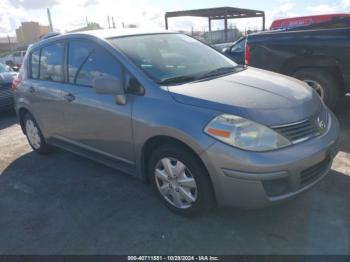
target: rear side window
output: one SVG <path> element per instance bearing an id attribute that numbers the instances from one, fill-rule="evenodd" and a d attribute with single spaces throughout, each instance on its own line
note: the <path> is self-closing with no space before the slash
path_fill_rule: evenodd
<path id="1" fill-rule="evenodd" d="M 38 51 L 34 51 L 31 55 L 31 77 L 34 79 L 38 79 L 39 77 L 39 62 L 40 54 L 40 50 L 36 50 Z"/>
<path id="2" fill-rule="evenodd" d="M 63 81 L 63 70 L 64 48 L 64 44 L 62 43 L 55 43 L 55 44 L 47 46 L 42 48 L 41 52 L 40 61 L 40 74 L 39 78 L 42 80 L 54 81 L 59 82 Z"/>
<path id="3" fill-rule="evenodd" d="M 96 47 L 90 54 L 84 63 L 78 71 L 75 77 L 75 84 L 87 86 L 92 86 L 94 78 L 104 76 L 117 78 L 121 79 L 122 75 L 122 68 L 121 64 L 106 51 L 102 48 Z"/>
<path id="4" fill-rule="evenodd" d="M 78 40 L 72 40 L 69 42 L 68 57 L 68 80 L 70 83 L 74 83 L 75 79 L 75 77 L 78 71 L 86 61 L 93 50 L 93 45 L 91 42 Z"/>

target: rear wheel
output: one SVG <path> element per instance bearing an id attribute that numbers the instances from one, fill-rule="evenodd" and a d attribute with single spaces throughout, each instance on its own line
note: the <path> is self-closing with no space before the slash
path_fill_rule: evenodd
<path id="1" fill-rule="evenodd" d="M 48 153 L 50 148 L 48 144 L 46 142 L 43 136 L 37 123 L 34 118 L 30 113 L 26 113 L 23 118 L 23 121 L 25 133 L 27 137 L 27 139 L 30 145 L 34 151 L 40 154 L 46 154 Z"/>
<path id="2" fill-rule="evenodd" d="M 195 155 L 186 148 L 178 145 L 167 145 L 159 147 L 155 150 L 150 158 L 148 166 L 148 173 L 154 189 L 161 200 L 169 209 L 178 214 L 186 216 L 190 216 L 205 212 L 209 210 L 213 207 L 214 201 L 213 192 L 207 171 Z"/>
<path id="3" fill-rule="evenodd" d="M 306 69 L 302 69 L 295 72 L 294 77 L 300 79 L 306 83 L 318 93 L 321 98 L 329 108 L 334 108 L 338 101 L 340 92 L 340 88 L 339 81 L 330 73 L 326 70 L 318 69 L 308 68 Z"/>

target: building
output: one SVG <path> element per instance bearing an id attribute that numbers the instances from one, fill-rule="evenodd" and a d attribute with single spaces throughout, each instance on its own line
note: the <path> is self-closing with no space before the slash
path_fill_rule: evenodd
<path id="1" fill-rule="evenodd" d="M 41 36 L 49 32 L 50 30 L 49 26 L 43 26 L 41 25 L 37 22 L 22 22 L 21 26 L 17 29 L 16 30 L 16 34 L 19 45 L 27 45 L 35 42 L 39 40 Z"/>

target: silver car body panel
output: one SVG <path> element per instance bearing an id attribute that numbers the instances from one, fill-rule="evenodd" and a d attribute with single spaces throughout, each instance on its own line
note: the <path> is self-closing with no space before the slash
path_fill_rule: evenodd
<path id="1" fill-rule="evenodd" d="M 15 107 L 19 118 L 21 109 L 26 109 L 34 115 L 46 140 L 53 144 L 119 169 L 134 176 L 145 178 L 143 148 L 152 138 L 163 137 L 175 139 L 185 144 L 199 156 L 209 173 L 218 204 L 225 206 L 259 207 L 291 197 L 308 188 L 321 179 L 322 176 L 302 188 L 297 184 L 302 170 L 321 161 L 329 154 L 332 159 L 337 149 L 337 141 L 339 130 L 337 121 L 331 111 L 329 124 L 324 134 L 295 145 L 269 152 L 249 152 L 219 142 L 203 132 L 204 127 L 215 117 L 223 113 L 235 114 L 268 126 L 282 125 L 306 119 L 325 106 L 315 93 L 300 81 L 274 73 L 253 68 L 249 68 L 238 73 L 206 80 L 174 86 L 160 86 L 148 77 L 124 55 L 110 45 L 104 38 L 116 36 L 116 30 L 102 30 L 98 32 L 78 33 L 56 36 L 42 41 L 30 47 L 29 51 L 56 41 L 66 41 L 77 38 L 92 41 L 106 49 L 141 83 L 145 90 L 145 95 L 127 95 L 127 104 L 117 105 L 113 96 L 96 94 L 93 89 L 77 87 L 66 83 L 58 83 L 29 79 L 25 69 L 21 72 L 23 79 L 15 93 Z M 277 197 L 268 197 L 263 185 L 263 180 L 272 180 L 278 178 L 290 178 L 291 188 L 289 192 Z M 69 103 L 64 97 L 68 94 L 73 94 L 76 99 Z M 142 34 L 138 31 L 122 32 L 119 35 Z M 28 53 L 25 59 L 24 68 L 28 67 Z M 35 93 L 29 91 L 33 86 Z"/>

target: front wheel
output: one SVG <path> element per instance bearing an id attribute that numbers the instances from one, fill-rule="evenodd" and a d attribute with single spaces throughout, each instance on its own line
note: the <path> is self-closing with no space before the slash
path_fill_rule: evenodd
<path id="1" fill-rule="evenodd" d="M 191 216 L 208 211 L 213 207 L 214 201 L 213 192 L 208 173 L 198 158 L 186 148 L 178 145 L 165 145 L 155 150 L 150 158 L 148 167 L 148 173 L 154 189 L 161 200 L 169 209 L 178 214 L 186 216 Z"/>

